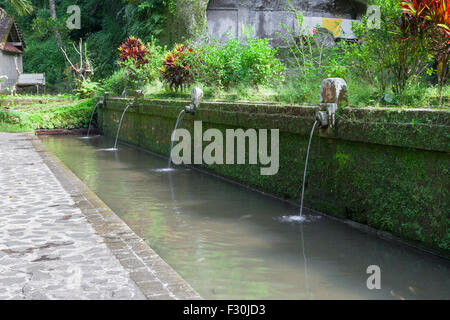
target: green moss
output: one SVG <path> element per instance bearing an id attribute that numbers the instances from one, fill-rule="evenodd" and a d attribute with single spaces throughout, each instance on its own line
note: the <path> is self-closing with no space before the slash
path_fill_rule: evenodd
<path id="1" fill-rule="evenodd" d="M 336 153 L 334 156 L 334 160 L 337 161 L 339 168 L 345 167 L 349 159 L 349 156 L 343 153 Z"/>
<path id="2" fill-rule="evenodd" d="M 417 241 L 442 249 L 450 249 L 450 220 L 448 215 L 449 201 L 449 171 L 450 163 L 448 153 L 442 151 L 448 149 L 448 114 L 444 111 L 426 112 L 422 111 L 355 109 L 345 108 L 340 115 L 337 133 L 329 138 L 320 138 L 317 131 L 312 142 L 306 185 L 305 202 L 306 206 L 328 214 L 366 224 L 374 228 L 387 231 L 407 240 Z M 258 106 L 233 103 L 205 103 L 195 116 L 187 115 L 180 126 L 193 132 L 193 120 L 203 120 L 203 130 L 214 127 L 224 132 L 229 128 L 280 128 L 280 170 L 276 176 L 260 176 L 259 165 L 210 165 L 203 168 L 283 198 L 299 201 L 304 164 L 309 135 L 317 108 L 296 108 L 264 105 Z M 140 102 L 139 108 L 128 112 L 119 138 L 167 156 L 170 148 L 170 138 L 178 113 L 187 102 L 158 100 Z M 118 122 L 126 102 L 119 100 L 109 99 L 106 108 L 100 108 L 100 126 L 105 134 L 112 136 L 116 133 Z M 421 126 L 421 131 L 415 130 L 415 126 Z"/>
<path id="3" fill-rule="evenodd" d="M 164 32 L 158 36 L 162 43 L 170 45 L 181 42 L 192 37 L 196 34 L 203 31 L 206 26 L 206 8 L 209 1 L 203 0 L 173 0 L 172 10 L 166 13 L 166 22 L 164 28 Z"/>

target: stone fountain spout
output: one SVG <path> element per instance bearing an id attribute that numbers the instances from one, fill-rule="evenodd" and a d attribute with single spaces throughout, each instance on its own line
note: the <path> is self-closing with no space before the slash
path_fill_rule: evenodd
<path id="1" fill-rule="evenodd" d="M 321 87 L 321 101 L 319 111 L 316 116 L 317 123 L 321 129 L 332 129 L 336 127 L 336 114 L 338 107 L 342 107 L 347 105 L 347 84 L 345 80 L 340 78 L 328 78 L 323 80 Z"/>
<path id="2" fill-rule="evenodd" d="M 106 102 L 108 97 L 110 94 L 111 93 L 107 91 L 105 92 L 104 93 L 102 103 L 105 107 L 106 106 Z"/>
<path id="3" fill-rule="evenodd" d="M 190 104 L 183 109 L 180 113 L 176 122 L 174 130 L 172 133 L 171 142 L 170 152 L 169 156 L 168 169 L 171 169 L 172 161 L 172 153 L 174 140 L 173 137 L 179 125 L 183 119 L 185 115 L 186 114 L 190 114 L 194 115 L 196 111 L 199 107 L 203 99 L 203 92 L 200 88 L 196 87 L 191 91 L 191 100 L 192 98 L 191 104 Z"/>
<path id="4" fill-rule="evenodd" d="M 347 103 L 347 85 L 344 79 L 338 78 L 330 78 L 323 80 L 321 87 L 321 103 L 313 126 L 311 132 L 307 150 L 303 178 L 300 209 L 300 221 L 304 220 L 303 213 L 303 209 L 305 189 L 309 155 L 313 136 L 316 126 L 319 126 L 320 128 L 329 130 L 334 128 L 336 124 L 336 118 L 335 116 L 339 106 L 342 106 Z"/>
<path id="5" fill-rule="evenodd" d="M 184 111 L 188 114 L 195 114 L 196 110 L 198 109 L 200 105 L 203 100 L 203 92 L 200 88 L 196 87 L 191 91 L 191 104 L 185 107 Z"/>

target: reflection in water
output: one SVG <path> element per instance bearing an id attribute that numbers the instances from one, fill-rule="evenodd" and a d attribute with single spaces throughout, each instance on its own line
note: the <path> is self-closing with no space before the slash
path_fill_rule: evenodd
<path id="1" fill-rule="evenodd" d="M 304 263 L 305 284 L 305 288 L 308 295 L 308 298 L 312 298 L 309 286 L 308 270 L 306 253 L 305 252 L 305 245 L 303 228 L 303 224 L 300 225 L 301 242 L 302 248 L 302 252 Z"/>
<path id="2" fill-rule="evenodd" d="M 201 173 L 178 168 L 172 172 L 161 172 L 156 169 L 166 167 L 168 161 L 123 145 L 116 153 L 95 151 L 111 145 L 111 141 L 102 137 L 89 140 L 81 140 L 70 137 L 43 137 L 44 144 L 54 153 L 166 261 L 204 297 L 210 299 L 396 299 L 401 298 L 412 299 L 450 298 L 450 262 L 358 231 L 344 224 L 325 217 L 319 218 L 305 210 L 306 223 L 292 223 L 281 218 L 295 215 L 297 207 Z M 368 265 L 378 265 L 381 269 L 381 290 L 368 290 L 366 286 L 368 276 L 366 272 Z"/>

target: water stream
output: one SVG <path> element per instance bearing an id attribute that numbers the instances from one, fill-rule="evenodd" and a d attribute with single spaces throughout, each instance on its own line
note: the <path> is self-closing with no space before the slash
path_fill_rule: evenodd
<path id="1" fill-rule="evenodd" d="M 115 141 L 113 150 L 117 150 L 117 145 L 120 132 L 123 120 L 124 117 L 127 111 L 133 104 L 134 103 L 129 103 L 124 110 L 121 117 L 118 128 Z"/>
<path id="2" fill-rule="evenodd" d="M 95 111 L 96 111 L 98 107 L 102 102 L 98 102 L 95 106 L 93 110 L 92 114 L 90 118 L 90 122 L 89 122 L 87 134 L 85 138 L 89 138 L 90 131 L 91 129 L 91 125 L 94 117 Z"/>
<path id="3" fill-rule="evenodd" d="M 307 151 L 305 163 L 304 173 L 303 177 L 302 190 L 301 198 L 300 213 L 300 220 L 303 219 L 303 212 L 304 196 L 306 180 L 308 163 L 311 144 L 314 132 L 318 123 L 317 120 L 314 124 L 312 129 L 311 132 L 308 146 Z"/>
<path id="4" fill-rule="evenodd" d="M 177 119 L 176 124 L 171 136 L 171 145 L 169 158 L 168 165 L 168 170 L 172 169 L 171 168 L 172 162 L 172 153 L 174 141 L 174 136 L 178 127 L 179 123 L 183 120 L 185 114 L 185 110 L 182 110 L 179 115 Z"/>
<path id="5" fill-rule="evenodd" d="M 194 170 L 182 169 L 170 172 L 156 171 L 167 164 L 167 159 L 124 145 L 115 152 L 102 152 L 97 149 L 110 146 L 113 140 L 101 136 L 95 139 L 81 140 L 74 137 L 50 137 L 42 138 L 44 144 L 167 262 L 206 299 L 400 299 L 450 299 L 450 261 L 412 249 L 404 245 L 380 239 L 375 235 L 359 231 L 343 223 L 303 208 L 302 214 L 305 220 L 302 224 L 283 221 L 280 217 L 298 214 L 299 207 Z M 366 270 L 372 264 L 381 268 L 381 290 L 369 290 L 366 285 L 369 275 Z"/>

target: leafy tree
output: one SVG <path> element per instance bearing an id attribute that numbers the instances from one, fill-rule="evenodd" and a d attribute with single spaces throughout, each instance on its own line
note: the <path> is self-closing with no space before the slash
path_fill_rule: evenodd
<path id="1" fill-rule="evenodd" d="M 95 67 L 94 81 L 108 77 L 118 69 L 116 48 L 131 35 L 141 38 L 145 43 L 151 41 L 153 37 L 161 34 L 165 17 L 168 13 L 171 0 L 144 0 L 110 0 L 106 1 L 94 0 L 61 0 L 57 1 L 41 0 L 22 0 L 34 6 L 34 10 L 27 16 L 17 16 L 16 20 L 27 44 L 24 57 L 24 68 L 26 73 L 46 73 L 48 88 L 52 91 L 66 90 L 71 89 L 71 85 L 67 83 L 71 77 L 63 56 L 58 48 L 58 40 L 56 34 L 60 34 L 61 44 L 66 48 L 72 48 L 72 43 L 78 42 L 80 38 L 84 39 L 89 51 L 89 58 Z M 67 30 L 66 21 L 69 16 L 66 11 L 69 6 L 75 4 L 81 8 L 81 30 Z M 10 13 L 17 12 L 13 7 L 12 3 L 20 0 L 0 0 L 0 6 Z M 68 50 L 68 56 L 74 60 L 77 54 L 74 50 Z M 53 6 L 51 2 L 55 2 L 54 13 Z"/>
<path id="2" fill-rule="evenodd" d="M 28 0 L 8 0 L 9 3 L 14 10 L 20 15 L 27 15 L 31 13 L 33 11 L 33 7 L 30 1 Z"/>

